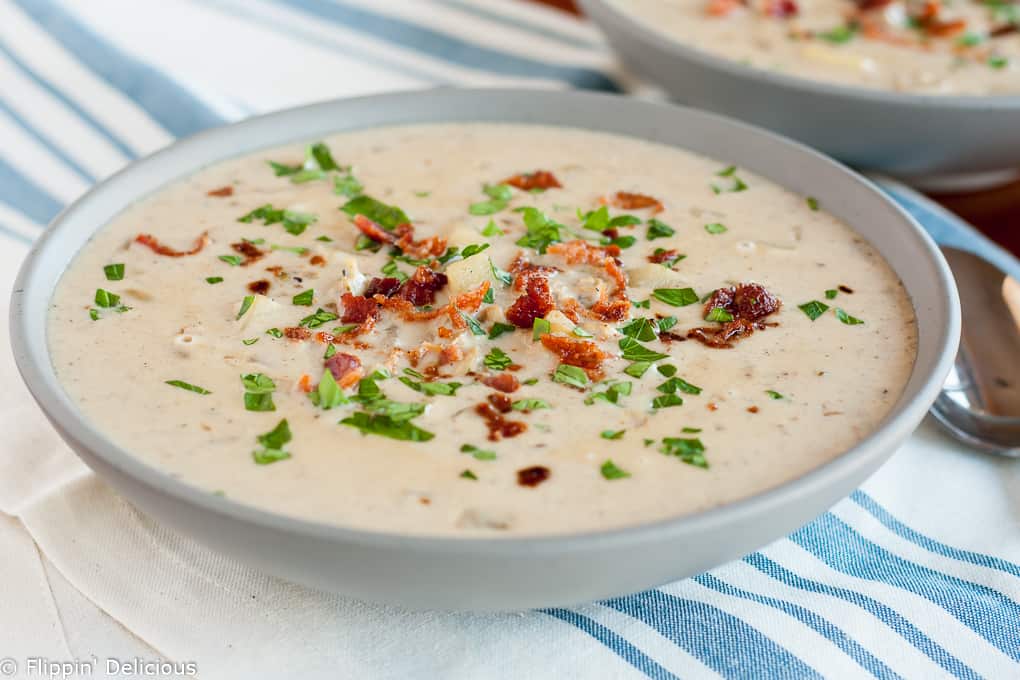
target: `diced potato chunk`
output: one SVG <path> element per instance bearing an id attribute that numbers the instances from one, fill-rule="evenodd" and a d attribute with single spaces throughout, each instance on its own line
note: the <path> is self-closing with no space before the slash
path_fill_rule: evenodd
<path id="1" fill-rule="evenodd" d="M 253 302 L 248 310 L 237 322 L 241 330 L 253 329 L 257 331 L 263 331 L 269 328 L 293 325 L 293 315 L 288 308 L 263 295 L 255 295 Z M 231 310 L 236 315 L 240 308 Z"/>
<path id="2" fill-rule="evenodd" d="M 569 334 L 575 329 L 575 324 L 559 310 L 553 310 L 544 317 L 550 324 L 550 329 L 552 333 L 563 334 Z"/>
<path id="3" fill-rule="evenodd" d="M 647 263 L 628 270 L 629 280 L 631 286 L 645 288 L 676 287 L 680 284 L 687 285 L 687 280 L 685 276 L 660 264 Z"/>
<path id="4" fill-rule="evenodd" d="M 456 296 L 476 289 L 485 281 L 491 281 L 491 269 L 488 258 L 483 254 L 478 254 L 463 260 L 453 262 L 446 267 L 445 272 L 448 278 L 448 284 L 451 296 Z"/>
<path id="5" fill-rule="evenodd" d="M 483 243 L 485 240 L 477 230 L 465 227 L 458 227 L 451 232 L 447 239 L 448 246 L 453 247 L 463 248 L 469 245 L 474 244 Z"/>
<path id="6" fill-rule="evenodd" d="M 331 258 L 339 268 L 338 285 L 338 299 L 345 293 L 351 293 L 358 296 L 364 289 L 367 283 L 368 277 L 361 273 L 355 256 L 345 252 L 341 252 Z"/>

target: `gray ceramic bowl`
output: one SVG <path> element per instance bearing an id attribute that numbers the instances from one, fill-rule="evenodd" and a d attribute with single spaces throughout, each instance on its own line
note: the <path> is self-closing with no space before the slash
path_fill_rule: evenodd
<path id="1" fill-rule="evenodd" d="M 901 94 L 825 83 L 754 68 L 689 47 L 642 23 L 611 0 L 579 0 L 587 15 L 600 27 L 625 64 L 637 74 L 663 87 L 677 102 L 733 116 L 798 140 L 859 168 L 885 172 L 911 181 L 934 185 L 946 183 L 954 176 L 976 173 L 1006 172 L 1020 166 L 1020 136 L 1016 132 L 1020 116 L 1020 95 L 976 97 Z"/>
<path id="2" fill-rule="evenodd" d="M 576 603 L 632 592 L 694 574 L 752 551 L 806 523 L 853 490 L 909 436 L 932 403 L 955 355 L 960 323 L 956 287 L 938 250 L 916 223 L 867 181 L 820 154 L 766 132 L 707 113 L 605 95 L 565 92 L 435 90 L 329 102 L 263 116 L 193 136 L 134 164 L 99 185 L 61 214 L 35 246 L 20 272 L 11 306 L 12 342 L 17 364 L 32 394 L 64 439 L 99 475 L 144 512 L 230 556 L 290 580 L 360 598 L 420 608 L 475 609 L 518 609 Z M 339 131 L 395 124 L 438 121 L 509 121 L 568 126 L 626 134 L 693 150 L 755 171 L 799 193 L 817 197 L 824 207 L 857 228 L 890 261 L 911 295 L 919 324 L 919 351 L 910 381 L 894 410 L 876 431 L 842 456 L 804 476 L 760 495 L 697 515 L 604 532 L 532 538 L 436 538 L 373 533 L 284 517 L 207 493 L 171 477 L 119 448 L 85 419 L 59 384 L 48 356 L 46 319 L 50 296 L 71 260 L 96 231 L 131 203 L 210 163 L 270 146 L 313 139 Z"/>

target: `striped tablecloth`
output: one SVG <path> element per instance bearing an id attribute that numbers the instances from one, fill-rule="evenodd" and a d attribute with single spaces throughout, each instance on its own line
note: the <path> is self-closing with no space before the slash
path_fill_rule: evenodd
<path id="1" fill-rule="evenodd" d="M 115 496 L 70 454 L 31 403 L 6 352 L 1 359 L 0 564 L 0 674 L 9 660 L 30 678 L 29 658 L 99 660 L 95 675 L 102 677 L 106 657 L 195 662 L 200 676 L 210 678 L 353 677 L 729 677 L 1020 678 L 1020 466 L 967 452 L 926 423 L 875 477 L 817 521 L 750 556 L 689 580 L 635 595 L 574 608 L 492 616 L 402 612 L 311 592 L 237 565 L 146 519 Z M 513 0 L 0 0 L 0 297 L 5 305 L 15 270 L 30 244 L 62 206 L 126 163 L 191 133 L 256 113 L 324 99 L 389 90 L 457 84 L 633 90 L 591 26 Z M 882 183 L 940 241 L 973 250 L 1020 275 L 1017 262 L 966 226 L 905 187 Z"/>

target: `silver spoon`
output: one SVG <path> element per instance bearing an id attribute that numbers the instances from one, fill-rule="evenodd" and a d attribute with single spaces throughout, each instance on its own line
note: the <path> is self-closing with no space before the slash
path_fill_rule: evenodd
<path id="1" fill-rule="evenodd" d="M 957 281 L 962 307 L 962 338 L 955 364 L 931 410 L 934 417 L 948 432 L 962 442 L 986 452 L 1012 457 L 1020 457 L 1020 310 L 1020 283 L 980 257 L 954 248 L 942 247 L 943 252 Z"/>

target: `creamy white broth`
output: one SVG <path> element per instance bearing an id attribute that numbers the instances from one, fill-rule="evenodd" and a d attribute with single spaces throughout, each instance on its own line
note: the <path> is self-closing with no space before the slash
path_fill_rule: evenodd
<path id="1" fill-rule="evenodd" d="M 838 0 L 767 0 L 748 4 L 735 0 L 613 0 L 616 5 L 646 25 L 692 47 L 759 68 L 820 81 L 907 93 L 957 95 L 1020 94 L 1020 9 L 1009 1 L 957 0 L 941 3 Z M 929 28 L 918 25 L 926 6 L 939 9 Z M 775 16 L 785 11 L 793 14 Z"/>
<path id="2" fill-rule="evenodd" d="M 338 135 L 325 140 L 338 164 L 350 165 L 365 194 L 399 207 L 414 220 L 416 238 L 444 235 L 451 245 L 490 244 L 488 249 L 467 259 L 508 269 L 517 253 L 562 270 L 549 278 L 557 304 L 578 296 L 589 307 L 595 286 L 607 286 L 600 270 L 514 244 L 527 231 L 517 207 L 534 206 L 575 233 L 598 239 L 600 234 L 582 228 L 576 210 L 592 211 L 617 191 L 639 192 L 660 199 L 665 210 L 609 208 L 610 216 L 633 215 L 642 223 L 617 230 L 636 241 L 618 256 L 630 281 L 625 295 L 650 307 L 629 309 L 630 317 L 676 316 L 673 334 L 721 324 L 703 320 L 703 304 L 673 307 L 649 296 L 653 288 L 693 289 L 699 297 L 741 282 L 758 282 L 784 303 L 779 311 L 761 320 L 771 325 L 722 350 L 687 341 L 641 341 L 701 394 L 676 391 L 683 405 L 650 408 L 667 378 L 653 366 L 639 378 L 628 375 L 619 343 L 625 323 L 579 319 L 590 340 L 554 323 L 552 333 L 593 342 L 614 356 L 600 366 L 603 381 L 631 381 L 631 394 L 584 404 L 607 385 L 589 383 L 583 391 L 551 379 L 560 359 L 524 328 L 490 339 L 465 330 L 452 339 L 438 338 L 439 321 L 409 322 L 384 309 L 373 331 L 335 349 L 360 357 L 365 373 L 384 368 L 393 376 L 375 382 L 391 401 L 427 404 L 412 425 L 435 435 L 428 441 L 400 441 L 337 423 L 365 409 L 355 403 L 324 410 L 314 405 L 299 384 L 304 374 L 314 387 L 323 373 L 324 343 L 267 335 L 267 329 L 293 327 L 320 308 L 338 313 L 338 296 L 349 282 L 356 292 L 390 260 L 388 246 L 374 254 L 354 248 L 359 232 L 340 208 L 349 198 L 334 193 L 334 177 L 296 184 L 273 173 L 266 160 L 295 165 L 304 157 L 301 145 L 271 150 L 214 165 L 147 198 L 125 211 L 90 241 L 63 277 L 51 303 L 49 337 L 53 361 L 62 383 L 87 417 L 117 443 L 142 459 L 200 488 L 273 511 L 346 526 L 416 534 L 510 535 L 597 530 L 692 513 L 766 490 L 827 462 L 867 435 L 889 411 L 910 374 L 915 351 L 915 325 L 909 300 L 891 269 L 864 239 L 808 200 L 741 168 L 720 176 L 727 163 L 643 141 L 577 130 L 509 125 L 464 124 L 390 128 Z M 491 348 L 498 347 L 520 368 L 512 374 L 523 383 L 510 400 L 543 399 L 551 408 L 505 414 L 528 428 L 518 436 L 489 442 L 486 422 L 473 409 L 497 391 L 479 381 Z M 439 383 L 460 382 L 455 396 L 422 394 L 402 384 L 410 351 L 425 342 L 458 345 L 464 358 L 439 368 Z M 467 206 L 488 200 L 482 185 L 536 169 L 551 171 L 562 185 L 539 194 L 513 189 L 509 206 L 491 216 L 471 215 Z M 238 218 L 266 204 L 319 217 L 300 235 L 289 234 L 281 224 L 241 223 Z M 521 294 L 486 274 L 495 299 L 469 315 L 487 332 Z M 246 411 L 241 376 L 260 372 L 275 382 L 273 412 Z M 256 464 L 257 439 L 286 418 L 293 438 L 282 447 L 291 457 L 266 464 Z M 701 441 L 706 469 L 661 452 L 664 437 Z M 241 239 L 264 240 L 265 257 L 246 267 L 221 261 Z M 146 233 L 177 249 L 189 249 L 203 231 L 210 241 L 199 254 L 164 257 L 134 239 Z M 270 280 L 270 290 L 237 319 L 251 281 Z M 535 466 L 547 468 L 548 478 L 532 488 L 519 484 L 518 471 Z M 685 254 L 670 270 L 647 259 L 659 247 Z M 652 216 L 676 230 L 674 236 L 647 240 Z M 813 322 L 798 306 L 816 299 L 830 308 Z M 96 288 L 121 296 L 110 309 L 96 306 Z M 608 459 L 631 476 L 608 480 L 601 470 Z M 124 263 L 123 280 L 106 280 L 104 265 Z M 292 297 L 314 289 L 313 306 L 295 306 Z M 487 461 L 461 451 L 466 444 L 496 455 Z M 836 306 L 865 323 L 850 326 L 836 318 Z M 181 380 L 212 392 L 201 394 L 165 384 Z M 270 245 L 308 248 L 307 254 L 269 250 Z M 483 236 L 490 218 L 506 235 Z M 337 319 L 311 331 L 328 331 L 343 324 Z M 433 305 L 446 304 L 453 279 Z M 606 439 L 602 432 L 622 430 L 621 439 Z M 725 233 L 709 233 L 709 224 L 725 225 Z M 207 194 L 231 186 L 231 197 Z M 430 354 L 416 369 L 429 372 Z"/>

